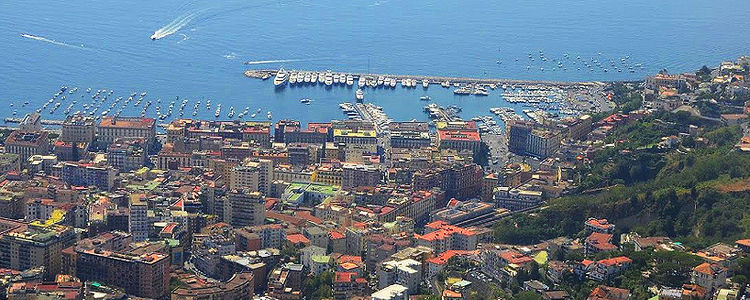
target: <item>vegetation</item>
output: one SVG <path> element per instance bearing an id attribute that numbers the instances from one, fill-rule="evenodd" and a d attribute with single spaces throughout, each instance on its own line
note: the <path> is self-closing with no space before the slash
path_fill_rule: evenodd
<path id="1" fill-rule="evenodd" d="M 675 151 L 658 151 L 653 145 L 660 135 L 672 134 L 690 124 L 701 122 L 683 115 L 665 114 L 653 116 L 616 131 L 610 140 L 622 140 L 617 145 L 596 155 L 588 169 L 584 170 L 582 186 L 586 188 L 609 187 L 600 193 L 562 197 L 551 202 L 548 207 L 533 215 L 520 215 L 500 221 L 495 228 L 495 235 L 500 242 L 526 244 L 560 236 L 578 236 L 583 228 L 582 224 L 589 217 L 605 217 L 617 224 L 620 231 L 635 231 L 645 235 L 665 235 L 696 247 L 705 246 L 718 241 L 732 241 L 750 236 L 750 194 L 750 189 L 725 189 L 725 185 L 750 177 L 750 157 L 732 150 L 741 135 L 740 127 L 722 127 L 711 130 L 702 136 L 705 142 L 694 148 L 680 148 Z"/>
<path id="2" fill-rule="evenodd" d="M 325 272 L 325 273 L 307 278 L 304 283 L 303 290 L 304 295 L 311 299 L 315 299 L 315 300 L 333 297 L 333 292 L 332 287 L 334 274 L 331 272 Z"/>
<path id="3" fill-rule="evenodd" d="M 623 83 L 616 83 L 612 85 L 612 100 L 617 106 L 616 110 L 620 111 L 623 113 L 629 113 L 640 108 L 642 104 L 642 97 L 640 92 Z"/>

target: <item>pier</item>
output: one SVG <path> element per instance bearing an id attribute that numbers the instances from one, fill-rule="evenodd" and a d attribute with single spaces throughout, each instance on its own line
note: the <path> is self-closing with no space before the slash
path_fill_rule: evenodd
<path id="1" fill-rule="evenodd" d="M 592 82 L 577 82 L 555 81 L 533 80 L 502 79 L 462 77 L 440 76 L 414 75 L 382 74 L 330 71 L 293 70 L 287 70 L 291 72 L 304 73 L 321 73 L 328 72 L 351 75 L 357 80 L 361 77 L 377 78 L 382 77 L 393 78 L 400 82 L 402 79 L 415 80 L 419 82 L 426 80 L 431 84 L 441 84 L 448 81 L 451 85 L 455 84 L 464 85 L 483 85 L 492 87 L 496 87 L 506 85 L 521 87 L 532 90 L 537 89 L 545 89 L 551 87 L 555 87 L 563 89 L 568 89 L 583 88 L 600 85 L 602 83 Z M 243 73 L 246 77 L 266 80 L 275 76 L 278 70 L 264 69 L 255 69 L 251 70 L 247 70 Z"/>
<path id="2" fill-rule="evenodd" d="M 63 124 L 64 120 L 57 120 L 43 119 L 40 121 L 42 125 L 56 126 L 60 126 Z M 5 118 L 4 121 L 6 123 L 20 124 L 23 120 L 23 118 Z"/>

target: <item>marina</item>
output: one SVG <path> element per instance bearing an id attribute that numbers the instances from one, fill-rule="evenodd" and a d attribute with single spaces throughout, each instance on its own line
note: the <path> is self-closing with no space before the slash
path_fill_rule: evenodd
<path id="1" fill-rule="evenodd" d="M 453 93 L 460 94 L 487 96 L 489 90 L 494 90 L 502 86 L 510 87 L 528 90 L 546 90 L 551 88 L 564 89 L 581 89 L 600 84 L 595 82 L 576 82 L 502 79 L 459 77 L 415 75 L 403 75 L 343 72 L 299 70 L 289 71 L 281 68 L 277 70 L 269 69 L 246 70 L 243 74 L 247 77 L 265 80 L 273 77 L 275 86 L 282 88 L 288 85 L 293 86 L 309 84 L 313 85 L 321 83 L 327 86 L 340 85 L 352 87 L 356 80 L 358 88 L 395 88 L 397 83 L 406 88 L 415 88 L 420 84 L 425 90 L 431 85 L 440 85 L 445 88 L 455 88 Z M 298 80 L 299 76 L 323 78 L 321 82 Z"/>

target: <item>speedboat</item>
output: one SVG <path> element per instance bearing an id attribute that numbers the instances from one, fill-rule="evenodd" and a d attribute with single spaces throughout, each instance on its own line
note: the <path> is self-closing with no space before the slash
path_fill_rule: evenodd
<path id="1" fill-rule="evenodd" d="M 308 105 L 310 104 L 312 100 L 309 98 L 304 98 L 299 101 L 304 104 L 308 104 Z"/>
<path id="2" fill-rule="evenodd" d="M 424 101 L 428 101 L 431 100 L 431 97 L 427 95 L 423 95 L 425 96 L 421 96 L 420 99 L 420 100 Z"/>

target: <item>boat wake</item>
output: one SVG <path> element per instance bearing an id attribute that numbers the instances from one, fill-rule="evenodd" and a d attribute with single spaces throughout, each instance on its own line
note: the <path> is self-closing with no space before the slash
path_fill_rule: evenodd
<path id="1" fill-rule="evenodd" d="M 84 50 L 89 50 L 82 45 L 80 45 L 80 46 L 54 40 L 39 36 L 23 33 L 21 35 L 22 37 L 30 39 L 44 42 L 59 46 L 66 47 L 74 48 Z"/>
<path id="2" fill-rule="evenodd" d="M 377 1 L 369 5 L 371 7 L 378 6 L 388 3 L 388 0 L 380 0 L 378 1 Z"/>
<path id="3" fill-rule="evenodd" d="M 197 11 L 195 12 L 189 13 L 181 16 L 175 19 L 171 22 L 163 27 L 155 31 L 150 38 L 153 40 L 157 40 L 166 37 L 175 33 L 187 25 L 203 11 Z"/>
<path id="4" fill-rule="evenodd" d="M 243 64 L 247 65 L 257 65 L 266 64 L 283 63 L 298 62 L 311 61 L 322 60 L 333 59 L 333 57 L 322 57 L 318 58 L 296 59 L 292 59 L 270 60 L 266 60 L 248 61 Z"/>

